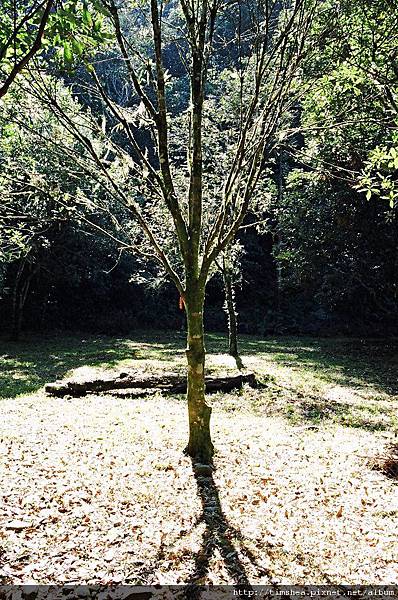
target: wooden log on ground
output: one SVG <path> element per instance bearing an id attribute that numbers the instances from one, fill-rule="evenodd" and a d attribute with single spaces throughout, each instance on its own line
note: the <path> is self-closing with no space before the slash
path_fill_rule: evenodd
<path id="1" fill-rule="evenodd" d="M 76 397 L 84 396 L 89 393 L 100 393 L 115 390 L 140 389 L 158 389 L 165 392 L 177 394 L 185 393 L 187 389 L 186 378 L 183 374 L 167 373 L 160 375 L 146 374 L 135 372 L 122 373 L 115 377 L 107 377 L 88 380 L 81 380 L 59 381 L 45 385 L 45 390 L 48 394 L 59 397 L 63 397 L 68 395 Z M 206 392 L 212 392 L 221 391 L 228 392 L 234 389 L 242 388 L 245 383 L 252 387 L 256 387 L 256 379 L 254 373 L 240 373 L 236 375 L 227 375 L 220 377 L 214 377 L 210 376 L 206 377 Z"/>

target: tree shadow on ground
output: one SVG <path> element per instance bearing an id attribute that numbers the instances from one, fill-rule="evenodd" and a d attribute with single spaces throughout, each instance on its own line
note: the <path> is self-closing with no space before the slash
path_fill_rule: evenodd
<path id="1" fill-rule="evenodd" d="M 200 587 L 209 572 L 211 559 L 218 550 L 227 572 L 235 587 L 247 589 L 251 588 L 249 577 L 233 540 L 238 540 L 240 549 L 257 569 L 259 575 L 270 575 L 257 561 L 250 549 L 245 546 L 242 533 L 229 523 L 223 511 L 217 486 L 211 473 L 204 475 L 198 474 L 194 461 L 192 461 L 194 474 L 197 486 L 197 492 L 202 505 L 202 513 L 197 522 L 206 524 L 202 539 L 201 548 L 194 558 L 193 572 L 189 581 L 186 593 L 186 598 L 200 598 Z"/>
<path id="2" fill-rule="evenodd" d="M 345 402 L 333 402 L 319 398 L 317 401 L 307 400 L 296 400 L 294 404 L 294 409 L 288 412 L 288 419 L 296 424 L 298 421 L 309 423 L 313 425 L 320 425 L 328 420 L 338 423 L 344 426 L 363 429 L 369 431 L 391 431 L 394 427 L 396 420 L 396 408 L 380 407 L 369 405 L 356 405 Z"/>
<path id="3" fill-rule="evenodd" d="M 398 340 L 394 338 L 381 340 L 371 339 L 335 338 L 310 338 L 306 337 L 257 339 L 250 336 L 240 336 L 241 357 L 256 354 L 283 367 L 287 367 L 304 372 L 309 372 L 325 382 L 349 386 L 367 386 L 371 385 L 377 390 L 392 396 L 398 394 L 398 387 L 396 373 L 398 366 Z M 217 341 L 214 337 L 208 347 L 216 347 Z"/>

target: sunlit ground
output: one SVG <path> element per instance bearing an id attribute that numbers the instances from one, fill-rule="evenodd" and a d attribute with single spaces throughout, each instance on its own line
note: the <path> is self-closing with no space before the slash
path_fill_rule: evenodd
<path id="1" fill-rule="evenodd" d="M 55 582 L 128 583 L 309 583 L 398 583 L 396 569 L 398 517 L 398 498 L 396 480 L 372 469 L 372 457 L 385 453 L 397 430 L 397 342 L 301 338 L 257 339 L 245 336 L 240 342 L 244 366 L 255 371 L 263 387 L 208 397 L 213 405 L 213 437 L 217 449 L 214 478 L 205 482 L 195 479 L 190 461 L 182 453 L 187 437 L 187 418 L 184 398 L 157 395 L 147 399 L 124 399 L 93 395 L 77 399 L 48 398 L 41 389 L 44 383 L 61 378 L 131 368 L 156 372 L 184 368 L 184 340 L 182 334 L 140 334 L 131 339 L 91 337 L 28 338 L 18 344 L 2 341 L 0 347 L 0 451 L 0 573 L 5 583 Z M 208 371 L 236 369 L 235 361 L 225 353 L 226 340 L 214 334 L 207 336 Z"/>

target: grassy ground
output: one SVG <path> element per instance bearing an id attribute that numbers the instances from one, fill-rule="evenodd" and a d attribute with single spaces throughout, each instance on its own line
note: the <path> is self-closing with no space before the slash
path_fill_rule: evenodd
<path id="1" fill-rule="evenodd" d="M 375 456 L 386 454 L 388 445 L 396 442 L 398 395 L 396 374 L 398 363 L 398 341 L 297 338 L 259 339 L 245 337 L 240 341 L 244 366 L 255 371 L 264 388 L 210 396 L 213 407 L 213 435 L 217 451 L 213 478 L 205 480 L 194 476 L 190 461 L 181 454 L 186 440 L 186 408 L 182 396 L 123 399 L 93 395 L 79 399 L 55 399 L 46 397 L 41 388 L 45 382 L 69 376 L 88 376 L 97 371 L 136 368 L 155 371 L 184 368 L 184 340 L 181 335 L 140 334 L 129 340 L 100 337 L 31 338 L 18 343 L 0 342 L 0 451 L 0 572 L 5 583 L 37 582 L 216 583 L 248 582 L 253 583 L 396 583 L 398 504 L 396 481 L 371 468 Z M 235 361 L 224 353 L 225 338 L 209 334 L 207 341 L 209 371 L 235 370 Z"/>

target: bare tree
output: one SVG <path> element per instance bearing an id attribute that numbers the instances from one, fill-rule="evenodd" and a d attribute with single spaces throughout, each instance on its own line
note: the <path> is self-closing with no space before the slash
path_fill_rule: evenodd
<path id="1" fill-rule="evenodd" d="M 128 102 L 122 105 L 111 95 L 101 74 L 102 57 L 88 65 L 91 83 L 84 82 L 90 93 L 103 103 L 104 117 L 99 125 L 89 113 L 79 122 L 64 106 L 56 90 L 42 77 L 36 78 L 32 89 L 48 106 L 85 149 L 87 163 L 79 163 L 118 204 L 128 211 L 140 232 L 133 242 L 124 241 L 124 247 L 156 260 L 176 285 L 187 315 L 187 394 L 189 418 L 188 455 L 204 461 L 211 461 L 214 451 L 210 431 L 211 409 L 205 401 L 205 354 L 203 316 L 206 286 L 217 258 L 229 247 L 241 225 L 258 190 L 265 165 L 277 143 L 277 131 L 303 90 L 293 86 L 304 59 L 314 44 L 311 28 L 316 12 L 322 5 L 322 0 L 253 0 L 232 2 L 221 0 L 182 0 L 169 4 L 160 0 L 149 0 L 133 10 L 121 2 L 104 0 L 118 46 L 117 60 L 121 60 L 128 83 Z M 172 46 L 179 53 L 181 65 L 185 68 L 190 94 L 189 105 L 183 115 L 184 126 L 176 127 L 174 118 L 168 108 L 173 82 L 167 67 L 166 52 Z M 107 154 L 101 155 L 93 141 L 93 135 L 102 135 L 108 146 Z M 212 164 L 214 143 L 222 150 L 222 162 L 217 158 L 218 165 Z M 205 122 L 210 114 L 218 136 L 210 135 Z M 240 23 L 237 29 L 225 33 L 225 21 Z M 233 98 L 231 114 L 223 102 L 228 94 Z M 145 43 L 138 36 L 139 30 L 147 35 Z M 223 72 L 223 85 L 217 85 Z"/>

